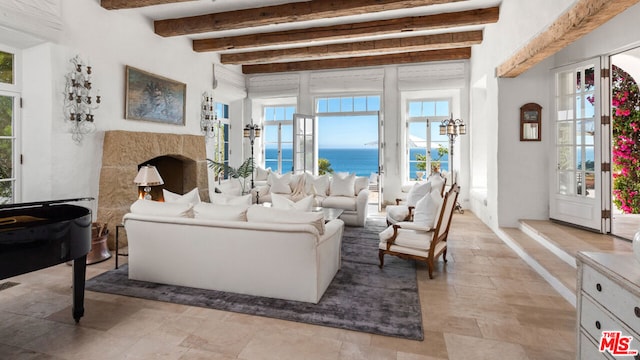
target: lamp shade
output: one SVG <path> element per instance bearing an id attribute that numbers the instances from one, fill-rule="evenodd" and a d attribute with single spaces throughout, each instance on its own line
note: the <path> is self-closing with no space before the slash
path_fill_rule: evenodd
<path id="1" fill-rule="evenodd" d="M 145 165 L 140 168 L 138 173 L 133 182 L 139 186 L 154 186 L 163 185 L 164 182 L 157 170 L 155 166 L 149 165 Z"/>

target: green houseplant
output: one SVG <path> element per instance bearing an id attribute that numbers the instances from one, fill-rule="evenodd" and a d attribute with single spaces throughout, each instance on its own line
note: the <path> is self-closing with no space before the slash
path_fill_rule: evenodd
<path id="1" fill-rule="evenodd" d="M 246 193 L 246 186 L 247 182 L 246 179 L 252 175 L 255 167 L 254 157 L 249 157 L 237 168 L 232 167 L 224 163 L 213 161 L 215 160 L 207 159 L 209 168 L 213 170 L 215 174 L 219 175 L 226 174 L 230 178 L 234 178 L 239 180 L 242 191 L 242 195 Z"/>
<path id="2" fill-rule="evenodd" d="M 431 160 L 431 174 L 435 173 L 440 172 L 440 161 L 444 156 L 448 154 L 448 149 L 440 144 L 438 144 L 437 153 L 437 158 Z M 416 166 L 417 170 L 422 171 L 426 171 L 427 158 L 425 154 L 416 154 L 416 159 L 417 163 Z"/>

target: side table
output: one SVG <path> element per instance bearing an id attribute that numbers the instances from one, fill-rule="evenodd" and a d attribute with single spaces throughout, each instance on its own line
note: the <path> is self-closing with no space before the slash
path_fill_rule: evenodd
<path id="1" fill-rule="evenodd" d="M 117 224 L 116 226 L 115 247 L 115 269 L 118 269 L 119 256 L 128 256 L 128 252 L 127 254 L 121 253 L 119 253 L 119 232 L 121 228 L 124 229 L 124 224 Z"/>

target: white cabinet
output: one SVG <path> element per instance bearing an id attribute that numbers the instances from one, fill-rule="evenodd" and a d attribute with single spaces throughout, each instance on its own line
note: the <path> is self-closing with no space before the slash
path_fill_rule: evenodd
<path id="1" fill-rule="evenodd" d="M 578 325 L 577 338 L 578 344 L 577 359 L 640 359 L 640 354 L 635 356 L 613 356 L 608 352 L 602 353 L 598 350 L 603 331 L 621 332 L 622 337 L 633 337 L 628 346 L 629 350 L 640 350 L 640 263 L 634 257 L 632 253 L 611 253 L 579 252 L 577 256 L 578 273 L 577 284 L 577 317 Z M 623 343 L 618 349 L 625 348 Z"/>

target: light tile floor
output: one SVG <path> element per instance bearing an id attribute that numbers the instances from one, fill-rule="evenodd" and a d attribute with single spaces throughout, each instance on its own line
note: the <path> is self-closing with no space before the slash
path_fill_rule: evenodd
<path id="1" fill-rule="evenodd" d="M 255 360 L 308 359 L 426 360 L 443 359 L 575 359 L 575 309 L 519 258 L 470 212 L 466 210 L 465 215 L 455 214 L 449 239 L 449 263 L 439 262 L 433 279 L 429 281 L 426 266 L 419 265 L 417 273 L 425 334 L 425 341 L 414 341 L 201 308 L 157 302 L 86 291 L 85 316 L 76 326 L 71 318 L 70 267 L 64 264 L 2 281 L 17 281 L 20 285 L 0 291 L 0 359 L 237 359 Z M 87 267 L 89 278 L 113 267 L 113 259 Z"/>

